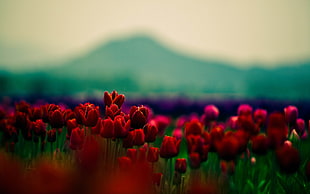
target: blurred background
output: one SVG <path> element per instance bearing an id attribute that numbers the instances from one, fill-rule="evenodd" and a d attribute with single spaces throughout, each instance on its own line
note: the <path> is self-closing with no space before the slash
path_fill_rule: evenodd
<path id="1" fill-rule="evenodd" d="M 255 0 L 251 1 L 241 0 L 222 2 L 210 0 L 188 1 L 173 0 L 168 2 L 160 0 L 156 1 L 134 0 L 130 1 L 76 0 L 61 1 L 57 0 L 0 0 L 0 96 L 35 96 L 39 98 L 48 96 L 101 97 L 105 90 L 116 90 L 134 98 L 166 96 L 170 98 L 181 96 L 190 98 L 231 99 L 276 99 L 307 100 L 310 96 L 310 1 L 305 0 L 285 1 L 281 0 L 267 1 Z"/>

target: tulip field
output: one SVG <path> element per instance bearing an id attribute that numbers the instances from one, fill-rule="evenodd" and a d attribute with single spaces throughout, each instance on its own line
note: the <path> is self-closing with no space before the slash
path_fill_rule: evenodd
<path id="1" fill-rule="evenodd" d="M 23 100 L 0 104 L 0 193 L 27 193 L 31 194 L 52 193 L 66 193 L 149 194 L 250 193 L 310 193 L 310 138 L 308 137 L 310 125 L 307 109 L 292 104 L 271 110 L 246 103 L 239 103 L 232 113 L 226 112 L 215 103 L 203 105 L 202 109 L 180 114 L 156 113 L 160 106 L 152 107 L 142 103 L 128 106 L 124 95 L 113 91 L 103 93 L 103 99 L 97 103 L 85 102 L 73 106 L 61 101 L 57 104 L 40 101 L 33 104 Z M 169 107 L 169 103 L 160 108 Z"/>

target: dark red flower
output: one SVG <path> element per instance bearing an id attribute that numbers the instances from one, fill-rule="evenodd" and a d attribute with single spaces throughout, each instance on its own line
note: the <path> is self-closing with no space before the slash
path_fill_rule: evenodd
<path id="1" fill-rule="evenodd" d="M 204 142 L 203 138 L 199 135 L 189 135 L 186 137 L 186 141 L 188 150 L 189 153 L 196 152 L 200 152 L 203 144 L 204 144 Z"/>
<path id="2" fill-rule="evenodd" d="M 200 168 L 201 161 L 200 156 L 200 154 L 195 152 L 193 152 L 189 154 L 189 160 L 190 166 L 193 170 L 194 169 Z"/>
<path id="3" fill-rule="evenodd" d="M 133 163 L 137 161 L 137 155 L 138 157 L 137 151 L 138 150 L 134 149 L 130 148 L 132 149 L 127 149 L 127 153 L 126 156 L 130 158 Z"/>
<path id="4" fill-rule="evenodd" d="M 264 134 L 259 134 L 259 135 L 252 137 L 252 152 L 256 154 L 266 154 L 268 150 L 269 146 L 268 143 L 268 139 L 266 135 Z"/>
<path id="5" fill-rule="evenodd" d="M 121 109 L 117 106 L 118 105 L 113 104 L 110 106 L 106 106 L 105 109 L 105 114 L 106 118 L 109 118 L 114 119 L 116 116 L 121 115 L 122 115 Z"/>
<path id="6" fill-rule="evenodd" d="M 99 135 L 101 130 L 102 130 L 103 125 L 102 124 L 102 120 L 99 116 L 96 126 L 92 127 L 91 130 L 91 134 L 94 135 Z"/>
<path id="7" fill-rule="evenodd" d="M 29 119 L 32 121 L 36 121 L 37 119 L 41 119 L 42 117 L 42 111 L 40 107 L 33 107 L 29 109 Z"/>
<path id="8" fill-rule="evenodd" d="M 97 122 L 98 122 L 99 114 L 99 108 L 98 106 L 94 109 L 92 109 L 86 112 L 86 119 L 84 124 L 86 125 L 84 126 L 92 127 L 96 126 Z"/>
<path id="9" fill-rule="evenodd" d="M 268 121 L 267 130 L 267 135 L 269 140 L 269 144 L 271 148 L 276 148 L 283 144 L 283 143 L 286 139 L 288 135 L 288 128 L 285 122 L 285 119 L 283 114 L 279 113 L 272 113 L 269 117 Z"/>
<path id="10" fill-rule="evenodd" d="M 126 137 L 130 128 L 131 120 L 129 120 L 126 122 L 124 117 L 120 115 L 119 115 L 115 117 L 114 122 L 115 138 L 122 138 Z"/>
<path id="11" fill-rule="evenodd" d="M 153 142 L 157 139 L 156 138 L 158 132 L 158 129 L 156 125 L 149 123 L 148 123 L 144 126 L 145 142 Z"/>
<path id="12" fill-rule="evenodd" d="M 56 129 L 52 129 L 48 131 L 47 132 L 47 141 L 52 143 L 56 141 Z"/>
<path id="13" fill-rule="evenodd" d="M 125 98 L 125 96 L 121 94 L 119 94 L 115 91 L 113 91 L 109 94 L 106 90 L 104 93 L 104 99 L 103 99 L 106 107 L 107 106 L 112 106 L 110 105 L 115 104 L 120 108 L 124 102 Z"/>
<path id="14" fill-rule="evenodd" d="M 132 148 L 133 146 L 134 139 L 135 137 L 135 133 L 134 131 L 130 131 L 126 137 L 124 138 L 123 139 L 123 147 L 126 148 Z"/>
<path id="15" fill-rule="evenodd" d="M 225 136 L 222 140 L 216 143 L 216 149 L 218 154 L 221 159 L 229 161 L 230 160 L 234 160 L 238 153 L 239 149 L 239 143 L 237 138 L 233 136 Z"/>
<path id="16" fill-rule="evenodd" d="M 77 127 L 78 127 L 78 124 L 75 118 L 73 119 L 66 120 L 68 121 L 66 122 L 67 128 L 67 137 L 70 138 L 72 130 Z"/>
<path id="17" fill-rule="evenodd" d="M 27 114 L 23 112 L 16 112 L 15 115 L 15 127 L 22 129 L 26 129 L 28 126 L 29 120 Z"/>
<path id="18" fill-rule="evenodd" d="M 177 156 L 179 152 L 180 143 L 181 141 L 176 139 L 175 137 L 165 136 L 161 145 L 160 150 L 160 157 L 165 158 L 171 158 Z"/>
<path id="19" fill-rule="evenodd" d="M 85 134 L 84 133 L 84 129 L 80 129 L 78 126 L 77 128 L 73 129 L 71 133 L 70 142 L 70 143 L 69 147 L 73 150 L 78 150 L 82 148 L 84 141 Z"/>
<path id="20" fill-rule="evenodd" d="M 46 132 L 46 124 L 40 119 L 36 120 L 36 121 L 31 123 L 32 129 L 35 135 L 36 135 L 40 136 L 41 134 Z"/>
<path id="21" fill-rule="evenodd" d="M 66 123 L 69 119 L 70 120 L 76 118 L 76 116 L 74 112 L 70 109 L 66 109 L 63 114 L 63 116 Z"/>
<path id="22" fill-rule="evenodd" d="M 133 144 L 136 146 L 140 146 L 144 144 L 145 142 L 145 137 L 143 129 L 136 129 L 134 130 L 135 134 L 134 140 Z"/>
<path id="23" fill-rule="evenodd" d="M 201 122 L 197 119 L 194 119 L 189 122 L 185 124 L 185 136 L 192 135 L 190 134 L 195 135 L 201 135 L 203 131 L 203 126 Z"/>
<path id="24" fill-rule="evenodd" d="M 125 170 L 125 171 L 130 169 L 132 165 L 132 162 L 130 158 L 125 156 L 121 157 L 119 157 L 118 160 L 119 167 L 121 170 Z"/>
<path id="25" fill-rule="evenodd" d="M 60 109 L 59 109 L 49 112 L 49 122 L 52 128 L 62 128 L 64 125 L 64 121 L 63 114 Z"/>
<path id="26" fill-rule="evenodd" d="M 141 147 L 137 150 L 139 150 L 138 153 L 138 160 L 141 164 L 141 162 L 145 162 L 146 160 L 147 153 L 147 149 L 145 147 Z"/>
<path id="27" fill-rule="evenodd" d="M 177 160 L 176 158 L 175 167 L 175 171 L 179 172 L 180 173 L 185 173 L 187 168 L 187 164 L 186 159 L 182 158 L 178 158 Z"/>
<path id="28" fill-rule="evenodd" d="M 102 127 L 100 133 L 101 137 L 108 138 L 113 138 L 114 136 L 114 123 L 112 119 L 109 118 L 107 119 L 102 120 Z"/>
<path id="29" fill-rule="evenodd" d="M 276 150 L 276 154 L 278 163 L 280 168 L 282 172 L 287 173 L 289 174 L 294 173 L 299 169 L 300 163 L 301 162 L 299 152 L 296 148 L 290 146 L 284 145 L 283 146 Z"/>
<path id="30" fill-rule="evenodd" d="M 149 147 L 148 153 L 147 156 L 147 161 L 152 162 L 150 163 L 157 162 L 159 158 L 159 148 L 153 147 Z"/>
<path id="31" fill-rule="evenodd" d="M 138 107 L 134 106 L 132 106 L 130 110 L 131 127 L 135 129 L 143 128 L 144 126 L 147 122 L 149 113 L 149 109 L 147 107 L 143 106 Z"/>
<path id="32" fill-rule="evenodd" d="M 15 110 L 19 112 L 27 113 L 27 115 L 30 111 L 30 107 L 31 108 L 30 104 L 25 101 L 20 101 L 20 102 L 15 104 Z"/>
<path id="33" fill-rule="evenodd" d="M 161 173 L 154 173 L 152 177 L 152 179 L 153 183 L 157 185 L 158 186 L 160 186 L 161 181 L 163 174 Z"/>

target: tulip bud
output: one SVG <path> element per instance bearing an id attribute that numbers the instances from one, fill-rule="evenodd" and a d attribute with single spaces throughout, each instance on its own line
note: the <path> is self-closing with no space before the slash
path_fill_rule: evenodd
<path id="1" fill-rule="evenodd" d="M 187 136 L 191 134 L 196 135 L 201 135 L 203 131 L 203 125 L 199 122 L 200 121 L 195 119 L 193 120 L 188 123 L 186 123 L 185 128 L 185 136 Z"/>
<path id="2" fill-rule="evenodd" d="M 238 109 L 237 113 L 238 111 L 238 116 L 245 115 L 250 115 L 252 114 L 252 110 L 253 110 L 251 106 L 247 104 L 241 104 L 238 108 Z"/>
<path id="3" fill-rule="evenodd" d="M 50 124 L 52 127 L 53 128 L 62 128 L 64 125 L 64 120 L 63 115 L 61 111 L 61 110 L 58 109 L 54 111 L 49 113 L 49 120 Z"/>
<path id="4" fill-rule="evenodd" d="M 56 140 L 56 130 L 54 129 L 50 129 L 52 130 L 47 131 L 47 141 L 50 142 L 55 142 Z"/>
<path id="5" fill-rule="evenodd" d="M 146 142 L 153 142 L 157 139 L 156 138 L 158 131 L 158 127 L 157 129 L 156 125 L 152 124 L 148 124 L 150 123 L 146 124 L 144 127 L 145 141 Z"/>

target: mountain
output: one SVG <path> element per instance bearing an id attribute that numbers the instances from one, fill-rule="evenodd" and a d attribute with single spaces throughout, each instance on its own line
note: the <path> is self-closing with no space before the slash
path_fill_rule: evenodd
<path id="1" fill-rule="evenodd" d="M 173 93 L 190 95 L 205 94 L 217 94 L 225 96 L 273 98 L 310 98 L 309 86 L 310 82 L 310 62 L 298 63 L 283 67 L 274 69 L 252 68 L 246 70 L 235 68 L 232 64 L 218 60 L 210 60 L 200 59 L 179 53 L 167 47 L 155 40 L 147 36 L 134 36 L 124 39 L 114 40 L 106 44 L 99 46 L 83 56 L 73 59 L 55 67 L 51 67 L 25 74 L 3 75 L 0 78 L 6 85 L 1 88 L 7 88 L 2 91 L 12 94 L 17 93 L 21 91 L 25 94 L 30 91 L 33 93 L 40 93 L 44 95 L 69 95 L 84 92 L 91 94 L 96 91 L 111 90 L 116 89 L 124 92 L 147 93 L 174 92 Z"/>

